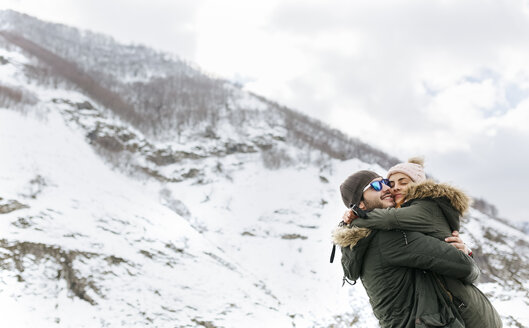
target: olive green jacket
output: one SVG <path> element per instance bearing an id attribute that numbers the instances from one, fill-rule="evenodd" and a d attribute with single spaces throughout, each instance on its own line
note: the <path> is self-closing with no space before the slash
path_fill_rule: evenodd
<path id="1" fill-rule="evenodd" d="M 342 265 L 345 277 L 355 281 L 360 278 L 367 292 L 374 313 L 382 327 L 403 328 L 443 327 L 462 328 L 464 325 L 456 307 L 441 290 L 432 272 L 462 280 L 466 283 L 474 282 L 479 277 L 479 269 L 471 258 L 450 245 L 437 239 L 418 232 L 402 231 L 384 231 L 344 226 L 335 230 L 333 234 L 334 243 L 342 247 Z"/>
<path id="2" fill-rule="evenodd" d="M 401 208 L 376 209 L 367 213 L 367 217 L 355 219 L 352 224 L 357 227 L 384 230 L 402 229 L 421 232 L 441 240 L 450 236 L 452 231 L 460 229 L 459 217 L 468 210 L 470 200 L 463 192 L 447 184 L 438 184 L 429 180 L 419 184 L 409 186 L 405 197 L 406 201 Z M 500 316 L 487 298 L 478 288 L 471 284 L 465 284 L 449 275 L 439 277 L 442 287 L 448 290 L 450 297 L 455 297 L 460 308 L 460 312 L 466 326 L 470 328 L 491 328 L 502 327 Z"/>

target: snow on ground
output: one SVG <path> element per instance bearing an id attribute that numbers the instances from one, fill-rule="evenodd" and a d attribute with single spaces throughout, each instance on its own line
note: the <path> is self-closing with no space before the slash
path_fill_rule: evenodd
<path id="1" fill-rule="evenodd" d="M 345 209 L 337 197 L 336 183 L 323 183 L 320 178 L 321 173 L 316 167 L 293 167 L 272 171 L 265 169 L 253 154 L 237 156 L 232 168 L 226 165 L 223 172 L 230 171 L 229 179 L 219 178 L 213 183 L 201 186 L 188 182 L 171 185 L 172 195 L 186 204 L 192 216 L 203 222 L 207 230 L 203 233 L 230 254 L 230 259 L 251 271 L 260 279 L 266 282 L 269 289 L 280 300 L 287 313 L 296 314 L 296 320 L 306 326 L 310 322 L 324 321 L 331 325 L 334 316 L 346 313 L 356 312 L 349 302 L 353 300 L 361 311 L 357 314 L 362 322 L 375 324 L 365 292 L 360 284 L 354 287 L 342 286 L 342 271 L 339 261 L 339 250 L 334 264 L 328 264 L 331 249 L 330 234 Z M 367 165 L 355 161 L 343 164 L 345 170 L 351 173 Z M 245 162 L 245 170 L 237 170 L 238 163 Z M 354 298 L 349 298 L 349 292 L 354 294 Z"/>
<path id="2" fill-rule="evenodd" d="M 341 315 L 365 327 L 377 325 L 362 284 L 342 286 L 339 250 L 334 264 L 328 263 L 331 248 L 330 234 L 345 209 L 339 197 L 337 186 L 350 174 L 360 169 L 371 169 L 384 174 L 380 167 L 367 165 L 357 160 L 330 163 L 325 169 L 302 165 L 273 170 L 265 169 L 258 154 L 235 154 L 223 159 L 222 172 L 211 172 L 208 183 L 198 183 L 193 179 L 179 183 L 163 184 L 149 180 L 136 180 L 111 169 L 86 142 L 83 133 L 66 124 L 58 111 L 51 111 L 44 119 L 3 109 L 0 113 L 0 152 L 12 160 L 2 161 L 0 172 L 3 199 L 18 199 L 30 207 L 4 215 L 0 227 L 2 239 L 54 245 L 62 249 L 98 254 L 73 263 L 80 276 L 93 278 L 104 298 L 88 288 L 88 295 L 97 301 L 96 310 L 90 304 L 71 295 L 65 281 L 53 279 L 60 267 L 59 263 L 28 262 L 24 280 L 36 283 L 21 284 L 14 273 L 3 274 L 0 302 L 7 305 L 16 302 L 15 311 L 31 311 L 30 317 L 67 326 L 91 327 L 98 321 L 102 326 L 117 324 L 118 317 L 130 327 L 148 322 L 140 312 L 156 315 L 158 321 L 167 324 L 175 320 L 189 323 L 202 320 L 230 326 L 235 322 L 261 326 L 326 326 L 340 321 Z M 508 321 L 510 316 L 523 320 L 515 311 L 524 304 L 517 294 L 504 302 L 505 292 L 488 286 L 487 293 L 499 296 L 492 300 Z M 169 190 L 169 200 L 178 200 L 190 214 L 184 219 L 165 205 L 162 190 Z M 126 261 L 105 272 L 109 255 Z M 483 223 L 471 219 L 467 227 L 477 233 Z M 36 307 L 42 300 L 42 294 L 55 296 L 53 302 L 43 302 L 43 307 Z M 20 229 L 20 217 L 30 218 L 29 228 Z M 25 326 L 19 316 L 12 315 L 14 326 Z M 203 161 L 218 161 L 215 157 Z"/>
<path id="3" fill-rule="evenodd" d="M 68 294 L 65 281 L 56 280 L 59 264 L 52 261 L 47 266 L 40 261 L 28 261 L 26 270 L 21 275 L 26 284 L 20 282 L 12 271 L 3 271 L 0 285 L 2 303 L 9 304 L 16 299 L 20 307 L 47 322 L 59 320 L 66 326 L 93 327 L 96 323 L 115 324 L 122 319 L 128 327 L 145 325 L 145 317 L 157 315 L 158 321 L 190 323 L 202 314 L 218 313 L 217 321 L 257 322 L 265 318 L 279 323 L 291 320 L 285 315 L 271 309 L 278 303 L 250 279 L 245 279 L 241 270 L 224 259 L 225 254 L 196 231 L 182 218 L 161 204 L 156 194 L 146 193 L 146 186 L 112 170 L 104 164 L 85 141 L 83 135 L 65 126 L 62 117 L 52 111 L 43 122 L 30 114 L 25 116 L 17 112 L 0 109 L 0 152 L 5 160 L 1 161 L 0 170 L 1 198 L 15 199 L 30 207 L 2 215 L 0 226 L 1 238 L 11 245 L 22 242 L 47 245 L 58 248 L 64 252 L 80 252 L 74 265 L 78 275 L 94 282 L 97 288 L 88 289 L 87 295 L 99 304 L 91 308 L 87 302 Z M 44 302 L 41 312 L 32 310 L 41 295 L 56 295 L 54 302 Z M 105 271 L 109 257 L 116 257 L 118 262 Z M 24 325 L 22 321 L 14 321 L 12 326 Z M 52 303 L 56 304 L 54 310 L 45 307 Z M 21 229 L 21 218 L 25 219 L 25 226 Z M 84 314 L 79 316 L 71 316 L 77 312 Z M 124 315 L 116 317 L 115 311 Z"/>
<path id="4" fill-rule="evenodd" d="M 329 264 L 330 233 L 337 220 L 336 201 L 330 199 L 332 186 L 320 181 L 318 169 L 294 167 L 277 171 L 265 170 L 255 154 L 233 156 L 232 167 L 225 165 L 228 177 L 205 185 L 193 185 L 189 182 L 164 186 L 157 183 L 136 181 L 111 169 L 103 162 L 86 142 L 83 134 L 66 125 L 58 112 L 50 111 L 45 120 L 5 109 L 0 109 L 0 151 L 9 161 L 2 161 L 0 172 L 3 199 L 17 199 L 30 207 L 4 215 L 1 224 L 2 238 L 11 243 L 22 241 L 56 246 L 66 251 L 76 251 L 98 254 L 74 263 L 81 277 L 93 277 L 107 303 L 93 291 L 88 291 L 89 296 L 99 302 L 97 313 L 83 301 L 68 293 L 65 282 L 43 283 L 50 294 L 56 296 L 55 305 L 32 314 L 49 322 L 59 321 L 66 326 L 89 326 L 99 319 L 109 325 L 110 312 L 116 311 L 139 321 L 137 312 L 157 313 L 153 308 L 172 307 L 168 320 L 185 317 L 188 322 L 200 313 L 224 312 L 215 322 L 247 322 L 254 326 L 276 324 L 289 327 L 293 321 L 302 327 L 317 322 L 331 324 L 335 315 L 353 312 L 348 294 L 353 291 L 368 305 L 363 288 L 341 287 L 341 269 L 339 263 Z M 207 230 L 202 237 L 187 221 L 161 204 L 157 191 L 169 187 L 173 196 L 186 204 L 193 218 L 200 220 Z M 39 297 L 39 286 L 16 283 L 16 274 L 2 277 L 3 286 L 19 286 L 9 296 L 3 292 L 2 302 L 9 303 L 15 294 L 20 303 L 31 307 Z M 57 262 L 50 266 L 27 263 L 33 270 L 25 270 L 25 280 L 30 281 L 52 276 L 60 267 Z M 110 270 L 112 277 L 101 269 L 110 255 L 127 261 Z M 193 260 L 179 260 L 167 253 L 168 244 Z M 361 322 L 374 322 L 369 307 L 364 314 L 358 314 Z M 28 228 L 20 229 L 19 220 L 31 217 Z M 173 310 L 177 304 L 187 304 L 189 309 Z M 64 313 L 80 312 L 84 315 L 70 317 Z M 171 267 L 161 266 L 161 261 L 170 261 Z M 244 170 L 240 170 L 241 162 L 249 162 Z M 169 300 L 167 305 L 160 304 L 160 298 Z M 112 284 L 97 281 L 110 279 Z M 125 302 L 129 296 L 137 301 Z M 232 308 L 219 309 L 230 303 Z M 157 261 L 150 261 L 149 256 L 155 257 Z M 311 188 L 315 183 L 322 188 Z"/>

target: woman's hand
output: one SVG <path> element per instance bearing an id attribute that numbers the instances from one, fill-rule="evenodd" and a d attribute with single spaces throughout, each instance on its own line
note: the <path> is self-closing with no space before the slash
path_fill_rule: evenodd
<path id="1" fill-rule="evenodd" d="M 456 230 L 452 232 L 452 237 L 448 237 L 444 240 L 449 243 L 466 254 L 471 256 L 472 254 L 471 250 L 470 250 L 459 236 L 459 232 Z"/>
<path id="2" fill-rule="evenodd" d="M 343 222 L 347 224 L 351 223 L 353 220 L 357 218 L 357 217 L 351 209 L 347 209 L 342 218 Z"/>

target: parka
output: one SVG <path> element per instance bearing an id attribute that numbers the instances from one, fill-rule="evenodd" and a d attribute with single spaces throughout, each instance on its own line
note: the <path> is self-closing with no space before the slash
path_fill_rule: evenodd
<path id="1" fill-rule="evenodd" d="M 333 234 L 334 243 L 340 246 L 342 251 L 342 265 L 346 279 L 355 281 L 360 278 L 368 294 L 370 303 L 381 327 L 402 328 L 444 327 L 462 328 L 464 325 L 455 305 L 448 298 L 436 282 L 433 273 L 459 279 L 464 283 L 470 284 L 479 277 L 479 270 L 472 258 L 450 245 L 435 238 L 418 232 L 406 231 L 391 231 L 371 230 L 363 228 L 342 226 L 336 229 Z"/>
<path id="2" fill-rule="evenodd" d="M 405 203 L 399 208 L 375 209 L 366 213 L 366 217 L 355 219 L 352 224 L 358 227 L 384 230 L 403 229 L 421 232 L 441 240 L 450 236 L 453 230 L 460 230 L 460 218 L 469 208 L 470 199 L 461 191 L 447 184 L 441 184 L 428 180 L 419 184 L 413 184 L 408 187 L 405 197 Z M 445 274 L 445 276 L 436 277 L 440 287 L 448 293 L 449 297 L 455 300 L 462 318 L 467 328 L 494 328 L 503 327 L 500 316 L 486 296 L 475 286 L 471 284 L 465 284 L 458 279 Z"/>

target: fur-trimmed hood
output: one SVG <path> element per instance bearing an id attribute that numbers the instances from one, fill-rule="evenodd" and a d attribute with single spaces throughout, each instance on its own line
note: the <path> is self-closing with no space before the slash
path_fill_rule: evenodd
<path id="1" fill-rule="evenodd" d="M 341 247 L 354 247 L 358 242 L 360 240 L 368 236 L 371 232 L 371 230 L 366 228 L 360 228 L 355 226 L 343 225 L 345 226 L 340 226 L 335 229 L 332 234 L 333 243 Z"/>
<path id="2" fill-rule="evenodd" d="M 461 215 L 465 214 L 469 207 L 472 200 L 462 191 L 450 185 L 436 182 L 432 180 L 427 180 L 418 184 L 410 184 L 407 190 L 405 198 L 407 202 L 415 199 L 428 198 L 432 199 L 445 198 L 449 201 L 451 206 Z"/>
<path id="3" fill-rule="evenodd" d="M 333 231 L 333 242 L 342 248 L 342 256 L 341 260 L 344 271 L 344 276 L 353 281 L 355 281 L 359 278 L 362 271 L 364 257 L 368 249 L 372 239 L 377 235 L 377 231 L 373 231 L 369 229 L 356 227 L 356 226 L 345 225 L 337 228 Z"/>

